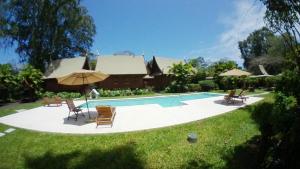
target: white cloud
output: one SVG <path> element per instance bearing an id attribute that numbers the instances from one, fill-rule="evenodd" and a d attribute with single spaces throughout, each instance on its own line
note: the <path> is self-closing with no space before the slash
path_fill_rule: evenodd
<path id="1" fill-rule="evenodd" d="M 246 39 L 249 34 L 255 30 L 259 29 L 265 25 L 263 19 L 265 11 L 265 7 L 256 0 L 236 0 L 234 3 L 234 10 L 226 16 L 221 17 L 220 20 L 221 24 L 226 28 L 219 36 L 218 40 L 211 46 L 207 48 L 198 49 L 190 52 L 190 55 L 194 55 L 207 56 L 209 60 L 215 61 L 221 59 L 231 59 L 237 61 L 241 66 L 242 60 L 240 56 L 240 52 L 238 48 L 238 41 Z"/>

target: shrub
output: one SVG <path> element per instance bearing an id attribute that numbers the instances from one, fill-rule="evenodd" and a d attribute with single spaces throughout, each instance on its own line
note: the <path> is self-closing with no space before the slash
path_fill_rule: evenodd
<path id="1" fill-rule="evenodd" d="M 42 78 L 43 74 L 42 73 L 39 69 L 35 69 L 33 66 L 29 65 L 27 65 L 19 72 L 18 76 L 19 82 L 22 86 L 21 92 L 22 94 L 22 101 L 24 101 L 24 102 L 36 100 L 41 94 L 42 88 L 42 82 L 43 82 Z"/>
<path id="2" fill-rule="evenodd" d="M 99 89 L 98 91 L 101 97 L 107 97 L 124 96 L 139 95 L 143 95 L 152 93 L 154 92 L 150 89 L 141 89 L 135 88 L 137 89 L 119 89 L 111 90 Z"/>
<path id="3" fill-rule="evenodd" d="M 43 97 L 50 97 L 50 98 L 55 96 L 56 94 L 53 92 L 47 91 L 43 93 L 42 96 Z"/>
<path id="4" fill-rule="evenodd" d="M 63 99 L 69 99 L 80 98 L 81 96 L 82 95 L 78 92 L 60 92 L 56 94 L 58 96 L 62 98 Z"/>
<path id="5" fill-rule="evenodd" d="M 292 71 L 288 70 L 289 71 L 285 71 L 280 77 L 279 75 L 276 88 L 277 91 L 280 91 L 287 95 L 291 95 L 296 97 L 298 100 L 299 103 L 300 101 L 300 75 Z"/>
<path id="6" fill-rule="evenodd" d="M 271 117 L 272 122 L 274 125 L 274 130 L 278 132 L 287 132 L 290 127 L 292 127 L 295 117 L 296 119 L 296 114 L 297 102 L 295 97 L 291 96 L 287 96 L 282 93 L 279 93 L 275 95 L 275 102 L 273 110 L 273 113 Z"/>
<path id="7" fill-rule="evenodd" d="M 261 132 L 262 136 L 266 137 L 266 138 L 271 136 L 273 133 L 271 119 L 270 121 L 271 117 L 270 118 L 274 105 L 274 103 L 264 102 L 258 104 L 254 107 L 252 111 L 252 117 L 258 125 Z"/>
<path id="8" fill-rule="evenodd" d="M 212 80 L 202 80 L 204 81 L 199 81 L 199 83 L 197 84 L 199 84 L 202 91 L 208 91 L 212 90 L 216 88 L 216 85 L 214 81 Z"/>
<path id="9" fill-rule="evenodd" d="M 188 90 L 192 92 L 199 91 L 201 91 L 201 87 L 200 84 L 189 84 L 188 86 Z"/>
<path id="10" fill-rule="evenodd" d="M 299 123 L 299 118 L 297 114 L 297 103 L 296 98 L 292 96 L 288 96 L 280 92 L 275 95 L 275 102 L 273 103 L 264 102 L 255 106 L 252 116 L 259 126 L 261 133 L 260 148 L 259 150 L 263 159 L 264 163 L 262 168 L 270 168 L 265 166 L 272 166 L 284 162 L 279 160 L 280 158 L 284 159 L 289 156 L 285 156 L 287 153 L 291 153 L 299 143 L 299 138 L 298 127 L 296 127 Z M 284 156 L 280 155 L 281 153 L 285 155 Z"/>
<path id="11" fill-rule="evenodd" d="M 191 83 L 195 84 L 196 83 L 202 80 L 205 80 L 206 76 L 206 74 L 205 70 L 201 69 L 198 69 L 193 75 L 192 73 L 191 79 Z"/>
<path id="12" fill-rule="evenodd" d="M 278 77 L 276 76 L 272 76 L 270 77 L 266 77 L 265 80 L 265 87 L 269 89 L 273 88 L 274 86 L 275 88 L 278 81 Z"/>
<path id="13" fill-rule="evenodd" d="M 170 86 L 167 86 L 164 90 L 164 92 L 168 93 L 172 93 Z"/>
<path id="14" fill-rule="evenodd" d="M 223 77 L 217 76 L 219 77 L 215 78 L 215 83 L 218 84 L 219 88 L 225 91 L 228 90 L 234 89 L 240 87 L 244 87 L 244 78 L 230 77 Z"/>
<path id="15" fill-rule="evenodd" d="M 188 86 L 186 84 L 182 85 L 183 84 L 176 82 L 178 81 L 173 81 L 165 90 L 166 92 L 173 93 L 184 92 L 188 91 Z"/>
<path id="16" fill-rule="evenodd" d="M 256 78 L 252 78 L 248 77 L 246 78 L 245 79 L 245 85 L 246 87 L 254 90 L 258 85 L 258 79 Z"/>
<path id="17" fill-rule="evenodd" d="M 8 64 L 0 64 L 0 93 L 1 93 L 0 97 L 0 101 L 6 102 L 12 99 L 15 99 L 17 96 L 19 85 L 18 80 L 16 77 L 16 73 L 13 69 L 12 65 Z"/>
<path id="18" fill-rule="evenodd" d="M 194 72 L 193 69 L 192 65 L 190 64 L 178 63 L 180 64 L 172 64 L 174 65 L 170 68 L 169 73 L 171 73 L 172 78 L 173 80 L 169 87 L 171 92 L 184 92 L 188 90 L 188 88 L 186 84 L 190 84 L 189 83 Z"/>

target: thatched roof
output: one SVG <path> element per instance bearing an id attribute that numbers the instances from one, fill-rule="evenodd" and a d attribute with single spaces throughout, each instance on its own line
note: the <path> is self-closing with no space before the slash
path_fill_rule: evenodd
<path id="1" fill-rule="evenodd" d="M 251 74 L 251 73 L 241 70 L 237 69 L 234 69 L 230 70 L 226 72 L 220 74 L 220 76 L 250 76 Z"/>
<path id="2" fill-rule="evenodd" d="M 100 71 L 106 74 L 111 75 L 119 75 L 132 74 L 130 75 L 145 74 L 146 76 L 147 72 L 145 62 L 143 56 L 115 55 L 100 55 L 102 56 L 98 56 L 95 71 Z"/>
<path id="3" fill-rule="evenodd" d="M 77 57 L 73 58 L 68 58 L 55 60 L 50 63 L 44 75 L 45 80 L 46 79 L 57 78 L 64 76 L 73 72 L 82 70 L 83 69 L 86 62 L 86 57 Z"/>
<path id="4" fill-rule="evenodd" d="M 184 60 L 176 59 L 172 58 L 164 57 L 153 56 L 153 61 L 151 62 L 156 62 L 157 65 L 161 71 L 161 73 L 165 74 L 169 74 L 169 72 L 170 68 L 174 65 L 172 64 L 179 64 L 180 62 L 185 63 Z"/>

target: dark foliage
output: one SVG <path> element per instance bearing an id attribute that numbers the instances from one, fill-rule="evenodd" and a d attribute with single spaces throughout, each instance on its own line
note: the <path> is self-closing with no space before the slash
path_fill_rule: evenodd
<path id="1" fill-rule="evenodd" d="M 39 69 L 34 69 L 32 66 L 28 65 L 19 71 L 13 69 L 13 67 L 9 64 L 0 64 L 0 102 L 8 102 L 22 98 L 24 102 L 25 101 L 32 101 L 36 100 L 39 96 L 42 89 L 41 90 L 42 78 L 42 74 Z"/>
<path id="2" fill-rule="evenodd" d="M 248 36 L 246 40 L 239 42 L 239 47 L 241 55 L 244 60 L 244 65 L 247 70 L 255 74 L 262 74 L 259 69 L 258 65 L 264 65 L 267 71 L 271 74 L 279 74 L 282 70 L 284 63 L 283 57 L 287 56 L 288 51 L 286 48 L 286 44 L 283 37 L 280 35 L 275 35 L 272 31 L 265 27 L 255 31 Z"/>
<path id="3" fill-rule="evenodd" d="M 65 169 L 69 168 L 78 169 L 86 168 L 93 169 L 108 169 L 112 168 L 119 169 L 125 168 L 140 169 L 144 168 L 144 164 L 137 156 L 135 152 L 135 146 L 130 143 L 129 144 L 122 146 L 117 147 L 110 151 L 98 150 L 94 150 L 87 152 L 74 151 L 69 153 L 61 154 L 54 153 L 50 151 L 42 155 L 37 157 L 33 157 L 29 155 L 25 155 L 26 163 L 26 168 L 35 169 L 39 169 L 56 168 Z"/>
<path id="4" fill-rule="evenodd" d="M 86 53 L 91 46 L 93 41 L 92 37 L 95 35 L 95 26 L 91 17 L 89 16 L 86 8 L 80 5 L 80 0 L 8 0 L 6 1 L 0 1 L 1 8 L 0 13 L 1 18 L 0 25 L 0 38 L 2 45 L 6 47 L 15 45 L 17 46 L 16 51 L 19 54 L 21 61 L 27 62 L 34 66 L 34 67 L 44 71 L 46 65 L 52 60 L 60 58 L 71 57 L 82 53 Z"/>
<path id="5" fill-rule="evenodd" d="M 274 35 L 268 28 L 264 27 L 263 28 L 255 31 L 248 36 L 246 40 L 242 41 L 239 42 L 239 48 L 241 52 L 241 55 L 244 60 L 244 65 L 247 69 L 248 68 L 250 60 L 255 57 L 260 57 L 258 56 L 266 55 L 269 47 L 270 47 L 270 44 L 268 40 L 269 37 L 274 36 Z"/>
<path id="6" fill-rule="evenodd" d="M 202 91 L 209 91 L 217 88 L 217 86 L 213 80 L 201 80 L 203 81 L 199 81 L 199 84 Z"/>
<path id="7" fill-rule="evenodd" d="M 183 92 L 188 91 L 188 85 L 191 81 L 191 77 L 193 76 L 194 72 L 192 65 L 190 64 L 178 63 L 180 64 L 173 64 L 169 71 L 170 71 L 170 76 L 171 76 L 173 80 L 169 86 L 165 89 L 168 92 Z"/>
<path id="8" fill-rule="evenodd" d="M 251 139 L 244 143 L 236 147 L 234 147 L 234 150 L 230 153 L 223 153 L 223 159 L 225 159 L 226 163 L 224 169 L 260 169 L 259 156 L 259 146 L 258 148 L 260 138 L 258 137 L 260 136 L 255 136 L 251 138 Z"/>

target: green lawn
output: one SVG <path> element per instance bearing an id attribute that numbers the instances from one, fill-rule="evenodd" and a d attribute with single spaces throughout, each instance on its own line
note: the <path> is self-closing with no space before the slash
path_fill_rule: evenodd
<path id="1" fill-rule="evenodd" d="M 245 92 L 246 95 L 257 94 L 266 93 L 264 92 L 269 92 L 271 91 L 267 91 L 263 89 L 255 89 L 255 91 L 253 92 L 249 92 L 248 90 L 246 91 Z M 229 93 L 229 91 L 219 90 L 213 90 L 210 92 L 221 93 Z M 236 94 L 239 94 L 241 91 L 241 89 L 237 89 L 236 92 Z"/>
<path id="2" fill-rule="evenodd" d="M 37 102 L 25 103 L 9 103 L 8 105 L 2 106 L 0 108 L 0 117 L 15 113 L 16 113 L 16 110 L 21 109 L 30 109 L 41 106 L 42 105 L 41 101 L 35 101 Z"/>
<path id="3" fill-rule="evenodd" d="M 249 140 L 260 134 L 257 126 L 251 118 L 250 112 L 253 105 L 242 109 L 236 110 L 226 114 L 195 122 L 166 128 L 136 132 L 118 134 L 96 135 L 80 135 L 54 134 L 30 131 L 19 129 L 5 136 L 0 138 L 0 168 L 30 168 L 35 169 L 58 168 L 62 169 L 67 168 L 173 168 L 251 168 L 251 154 L 241 153 L 240 148 Z M 196 132 L 199 138 L 197 143 L 191 144 L 186 141 L 187 134 L 191 132 Z M 8 126 L 0 124 L 0 131 L 4 131 Z M 267 101 L 272 100 L 272 94 L 265 95 Z"/>

